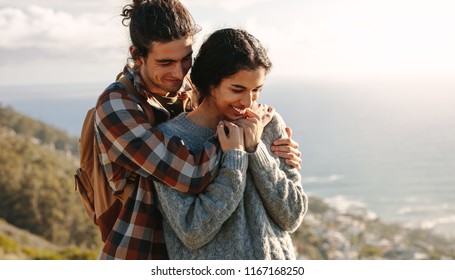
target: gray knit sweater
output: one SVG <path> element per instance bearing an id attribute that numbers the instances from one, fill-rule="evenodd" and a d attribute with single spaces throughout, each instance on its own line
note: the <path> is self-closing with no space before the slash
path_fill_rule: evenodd
<path id="1" fill-rule="evenodd" d="M 291 168 L 273 154 L 269 148 L 273 140 L 280 138 L 285 132 L 285 125 L 281 117 L 277 114 L 264 129 L 262 140 L 255 152 L 250 154 L 242 151 L 229 151 L 223 155 L 220 170 L 216 178 L 203 193 L 196 195 L 185 194 L 157 182 L 156 186 L 160 210 L 163 214 L 163 222 L 166 246 L 171 259 L 295 259 L 294 248 L 289 233 L 295 231 L 300 224 L 307 209 L 307 197 L 302 188 L 299 170 Z M 157 127 L 166 134 L 180 136 L 191 151 L 200 151 L 204 142 L 214 135 L 215 131 L 197 126 L 190 122 L 184 113 L 177 117 Z"/>

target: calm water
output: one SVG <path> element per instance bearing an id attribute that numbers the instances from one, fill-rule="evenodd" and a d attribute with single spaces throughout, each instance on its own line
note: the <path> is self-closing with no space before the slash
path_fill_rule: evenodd
<path id="1" fill-rule="evenodd" d="M 287 85 L 275 85 L 268 95 L 271 104 L 287 103 L 278 109 L 283 115 L 298 137 L 304 157 L 304 169 L 302 173 L 307 191 L 328 199 L 328 201 L 339 208 L 365 206 L 378 214 L 383 220 L 399 222 L 404 225 L 429 227 L 455 236 L 455 154 L 455 84 L 441 84 L 437 86 L 429 84 L 411 85 L 391 84 L 387 85 L 375 84 L 351 86 L 304 84 L 301 90 L 287 93 Z M 286 92 L 286 101 L 279 90 Z"/>
<path id="2" fill-rule="evenodd" d="M 362 85 L 302 83 L 278 83 L 271 81 L 264 89 L 261 97 L 263 102 L 274 105 L 294 132 L 294 138 L 300 143 L 304 161 L 302 172 L 305 188 L 308 193 L 325 198 L 330 204 L 341 209 L 356 207 L 366 207 L 379 215 L 382 220 L 397 222 L 409 226 L 422 226 L 455 236 L 455 158 L 455 85 L 446 83 L 431 84 L 403 83 L 388 84 L 374 83 Z M 94 85 L 75 86 L 19 87 L 0 87 L 0 103 L 10 105 L 17 110 L 66 130 L 73 135 L 78 134 L 87 109 L 94 104 L 97 95 L 106 85 Z"/>

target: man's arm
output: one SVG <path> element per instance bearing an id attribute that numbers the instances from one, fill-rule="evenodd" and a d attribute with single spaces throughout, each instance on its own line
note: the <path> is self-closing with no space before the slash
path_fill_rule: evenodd
<path id="1" fill-rule="evenodd" d="M 152 176 L 170 186 L 183 192 L 198 193 L 207 187 L 216 174 L 220 155 L 217 141 L 213 140 L 205 142 L 203 152 L 199 154 L 192 154 L 183 144 L 179 137 L 166 137 L 154 127 L 150 125 L 145 114 L 137 103 L 131 99 L 122 87 L 114 86 L 101 95 L 96 106 L 95 121 L 95 128 L 101 152 L 108 158 L 101 158 L 102 163 L 110 162 L 139 174 L 144 177 Z"/>

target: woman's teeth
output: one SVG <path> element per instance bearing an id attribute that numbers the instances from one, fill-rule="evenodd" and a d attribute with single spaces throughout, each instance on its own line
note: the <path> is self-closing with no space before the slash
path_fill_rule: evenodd
<path id="1" fill-rule="evenodd" d="M 231 106 L 232 108 L 240 114 L 242 114 L 242 115 L 246 113 L 246 109 L 240 109 L 233 106 Z"/>

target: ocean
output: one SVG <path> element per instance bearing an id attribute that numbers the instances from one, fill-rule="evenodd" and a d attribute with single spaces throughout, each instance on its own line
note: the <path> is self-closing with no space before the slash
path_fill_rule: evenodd
<path id="1" fill-rule="evenodd" d="M 404 226 L 428 228 L 455 237 L 455 158 L 455 83 L 427 83 L 417 80 L 413 81 L 340 83 L 321 83 L 309 81 L 298 81 L 270 80 L 265 86 L 261 96 L 261 101 L 275 107 L 293 131 L 293 138 L 299 143 L 303 161 L 301 173 L 305 190 L 308 194 L 323 198 L 332 206 L 342 211 L 354 208 L 364 208 L 376 214 L 382 221 L 399 223 Z M 72 135 L 78 135 L 87 109 L 93 106 L 98 95 L 106 85 L 102 84 L 79 85 L 27 86 L 0 86 L 0 102 L 2 106 L 9 105 L 18 111 L 65 130 Z"/>

